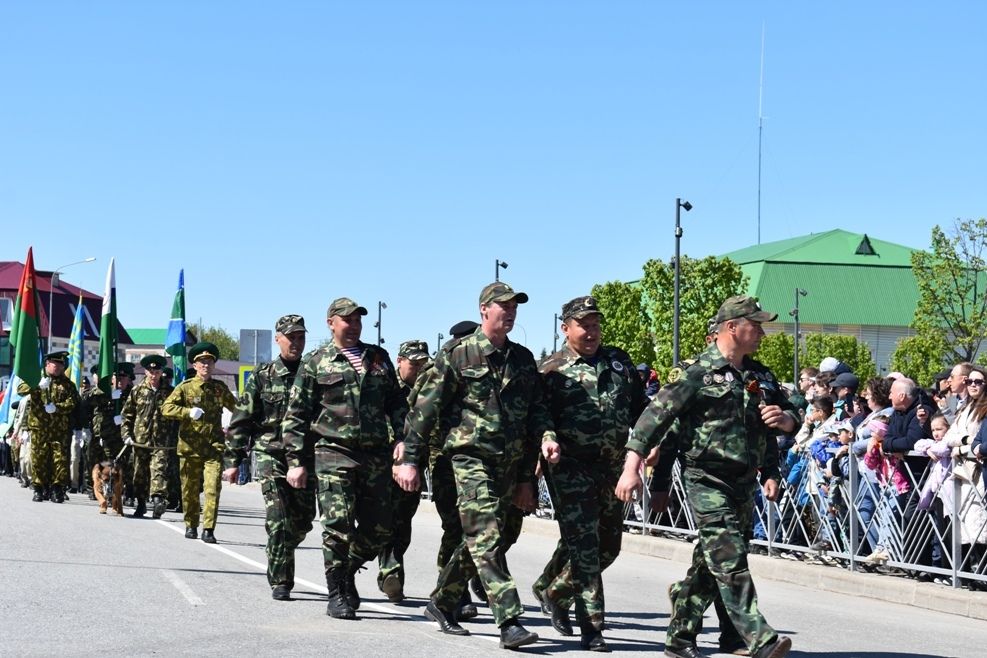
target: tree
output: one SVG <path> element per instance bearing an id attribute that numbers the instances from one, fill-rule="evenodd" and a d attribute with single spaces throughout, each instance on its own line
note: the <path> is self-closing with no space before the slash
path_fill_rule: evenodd
<path id="1" fill-rule="evenodd" d="M 625 349 L 634 363 L 654 364 L 655 357 L 652 339 L 648 330 L 647 320 L 641 302 L 641 288 L 617 280 L 606 283 L 593 286 L 591 294 L 597 301 L 598 307 L 603 315 L 602 324 L 602 343 Z"/>
<path id="2" fill-rule="evenodd" d="M 892 370 L 900 372 L 911 378 L 919 384 L 930 384 L 938 372 L 943 369 L 945 362 L 944 358 L 949 348 L 943 334 L 939 333 L 926 333 L 900 339 L 890 359 L 890 366 Z"/>
<path id="3" fill-rule="evenodd" d="M 794 340 L 793 335 L 783 332 L 766 335 L 762 340 L 758 351 L 752 356 L 769 368 L 780 381 L 789 381 L 792 375 L 794 360 Z M 805 353 L 800 350 L 800 356 Z"/>
<path id="4" fill-rule="evenodd" d="M 974 360 L 987 334 L 987 262 L 984 257 L 987 246 L 987 219 L 956 221 L 948 235 L 938 226 L 933 227 L 930 251 L 915 251 L 912 255 L 912 268 L 919 291 L 919 298 L 912 324 L 920 340 L 904 342 L 905 348 L 911 350 L 910 356 L 923 356 L 936 362 L 924 368 L 914 365 L 916 369 L 938 371 L 946 363 L 955 363 Z M 940 345 L 946 347 L 940 356 L 935 353 Z"/>
<path id="5" fill-rule="evenodd" d="M 806 366 L 817 366 L 825 357 L 834 357 L 847 365 L 859 379 L 862 385 L 867 380 L 876 376 L 877 370 L 870 347 L 866 344 L 860 342 L 853 336 L 830 334 L 814 333 L 804 336 L 804 346 L 800 351 L 800 356 Z"/>
<path id="6" fill-rule="evenodd" d="M 212 327 L 202 328 L 196 323 L 189 323 L 188 328 L 200 341 L 206 341 L 214 343 L 219 349 L 221 359 L 226 359 L 235 361 L 239 359 L 239 342 L 231 334 L 221 327 Z"/>
<path id="7" fill-rule="evenodd" d="M 705 349 L 705 341 L 709 320 L 714 317 L 722 302 L 729 297 L 744 293 L 748 284 L 748 279 L 737 264 L 730 259 L 711 256 L 698 260 L 683 256 L 681 262 L 680 285 L 680 358 L 690 358 Z M 648 329 L 653 341 L 656 357 L 653 365 L 663 382 L 673 364 L 673 314 L 674 268 L 672 263 L 653 259 L 644 264 L 644 276 L 641 282 L 641 291 Z"/>

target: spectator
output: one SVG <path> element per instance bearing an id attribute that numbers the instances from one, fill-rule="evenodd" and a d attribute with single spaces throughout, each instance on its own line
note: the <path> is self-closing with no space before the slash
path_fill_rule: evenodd
<path id="1" fill-rule="evenodd" d="M 871 378 L 866 384 L 861 396 L 869 412 L 858 425 L 855 433 L 856 439 L 850 448 L 857 458 L 861 476 L 855 504 L 863 533 L 867 541 L 861 543 L 862 552 L 866 554 L 875 551 L 879 540 L 877 523 L 872 521 L 880 498 L 880 484 L 876 472 L 866 466 L 864 459 L 871 436 L 870 421 L 879 416 L 891 417 L 893 410 L 890 399 L 891 380 L 880 378 Z"/>
<path id="2" fill-rule="evenodd" d="M 851 372 L 845 372 L 836 376 L 831 385 L 832 389 L 836 396 L 835 411 L 838 420 L 847 420 L 855 414 L 854 406 L 857 388 L 859 387 L 859 378 Z"/>
<path id="3" fill-rule="evenodd" d="M 966 379 L 972 370 L 973 366 L 970 362 L 962 362 L 955 365 L 952 369 L 948 378 L 949 394 L 946 400 L 946 406 L 943 410 L 944 415 L 949 423 L 952 424 L 961 408 L 965 404 L 969 397 L 966 386 Z"/>
<path id="4" fill-rule="evenodd" d="M 928 550 L 931 556 L 932 567 L 946 568 L 943 551 L 943 547 L 952 545 L 947 519 L 944 513 L 944 502 L 942 497 L 938 495 L 942 490 L 950 488 L 942 486 L 951 473 L 952 469 L 951 450 L 944 438 L 950 426 L 944 415 L 940 412 L 934 415 L 931 421 L 932 439 L 920 439 L 915 446 L 916 451 L 925 452 L 933 464 L 921 490 L 917 508 L 928 513 L 935 531 L 930 535 Z M 936 579 L 941 580 L 941 584 L 947 584 L 944 579 Z"/>
<path id="5" fill-rule="evenodd" d="M 657 393 L 661 385 L 656 372 L 647 363 L 642 363 L 635 366 L 642 381 L 645 385 L 645 391 L 647 396 L 651 398 Z"/>
<path id="6" fill-rule="evenodd" d="M 912 487 L 905 468 L 903 459 L 886 449 L 890 433 L 889 417 L 881 415 L 872 420 L 869 424 L 871 435 L 864 460 L 867 467 L 875 471 L 881 487 L 882 502 L 892 521 L 884 524 L 879 528 L 879 538 L 874 551 L 866 560 L 873 562 L 885 562 L 891 559 L 892 551 L 896 559 L 902 558 L 902 551 L 894 549 L 901 538 L 899 534 L 895 534 L 893 526 L 902 527 L 900 520 L 904 518 Z"/>

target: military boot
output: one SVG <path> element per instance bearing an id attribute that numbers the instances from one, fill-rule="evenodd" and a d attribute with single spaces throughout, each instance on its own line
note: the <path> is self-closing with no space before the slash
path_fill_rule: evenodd
<path id="1" fill-rule="evenodd" d="M 345 572 L 339 568 L 331 569 L 327 574 L 327 584 L 328 596 L 327 615 L 339 619 L 357 619 L 354 610 L 348 603 L 345 590 L 347 576 Z"/>
<path id="2" fill-rule="evenodd" d="M 146 513 L 146 502 L 144 498 L 137 498 L 137 503 L 134 511 L 131 516 L 134 518 L 143 518 Z"/>
<path id="3" fill-rule="evenodd" d="M 34 494 L 31 501 L 38 502 L 44 502 L 44 488 L 40 486 L 34 486 Z"/>
<path id="4" fill-rule="evenodd" d="M 360 609 L 361 600 L 355 584 L 355 575 L 363 566 L 351 566 L 346 571 L 344 586 L 344 595 L 350 608 L 355 611 Z"/>
<path id="5" fill-rule="evenodd" d="M 166 504 L 164 500 L 161 496 L 152 496 L 152 518 L 157 519 L 161 518 L 166 509 Z"/>
<path id="6" fill-rule="evenodd" d="M 65 498 L 64 493 L 60 485 L 53 485 L 51 488 L 51 501 L 60 504 L 65 502 Z"/>

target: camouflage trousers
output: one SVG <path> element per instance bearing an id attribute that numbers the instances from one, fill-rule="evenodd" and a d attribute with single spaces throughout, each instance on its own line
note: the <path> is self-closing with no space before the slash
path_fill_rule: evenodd
<path id="1" fill-rule="evenodd" d="M 389 449 L 375 453 L 354 453 L 352 457 L 330 449 L 316 449 L 315 464 L 318 481 L 318 496 L 323 534 L 323 554 L 326 573 L 339 568 L 356 568 L 375 558 L 389 537 L 391 526 L 392 508 L 390 500 L 392 480 L 391 473 L 392 458 Z"/>
<path id="2" fill-rule="evenodd" d="M 440 571 L 444 568 L 457 548 L 463 542 L 463 529 L 458 510 L 455 478 L 453 474 L 451 459 L 436 449 L 432 449 L 429 456 L 432 491 L 432 500 L 441 523 L 442 531 L 437 559 L 437 566 Z"/>
<path id="3" fill-rule="evenodd" d="M 692 563 L 684 579 L 672 585 L 669 590 L 672 611 L 667 631 L 666 647 L 681 649 L 693 644 L 701 629 L 704 611 L 720 597 L 725 614 L 753 654 L 776 638 L 777 634 L 760 613 L 755 590 L 748 567 L 747 550 L 751 527 L 755 481 L 738 482 L 734 479 L 724 478 L 693 468 L 683 470 L 687 497 L 693 512 L 698 530 L 699 541 L 694 551 Z M 721 631 L 729 631 L 723 627 L 725 620 L 721 620 Z"/>
<path id="4" fill-rule="evenodd" d="M 66 452 L 62 438 L 57 436 L 47 436 L 41 431 L 31 431 L 30 451 L 32 478 L 32 484 L 36 486 L 62 485 L 68 482 L 68 464 Z"/>
<path id="5" fill-rule="evenodd" d="M 198 526 L 201 512 L 204 529 L 215 529 L 220 494 L 223 463 L 221 455 L 205 457 L 191 453 L 179 457 L 180 465 L 181 493 L 185 525 L 194 528 Z M 200 495 L 203 491 L 205 495 L 204 508 L 200 510 Z"/>
<path id="6" fill-rule="evenodd" d="M 181 503 L 182 499 L 180 469 L 180 460 L 176 451 L 167 451 L 167 465 L 165 471 L 166 488 L 169 507 L 174 507 Z"/>
<path id="7" fill-rule="evenodd" d="M 390 536 L 380 553 L 378 557 L 379 570 L 377 580 L 378 586 L 382 587 L 383 579 L 392 573 L 397 574 L 402 585 L 405 581 L 405 573 L 403 565 L 404 555 L 410 545 L 412 530 L 412 520 L 418 509 L 421 501 L 421 495 L 420 491 L 406 492 L 392 479 L 391 484 L 392 524 Z"/>
<path id="8" fill-rule="evenodd" d="M 134 454 L 133 465 L 133 492 L 135 497 L 146 501 L 153 496 L 160 496 L 164 499 L 167 495 L 167 469 L 170 449 L 155 449 L 155 446 L 149 446 L 145 444 L 138 444 L 133 447 Z"/>
<path id="9" fill-rule="evenodd" d="M 615 495 L 617 475 L 601 471 L 601 466 L 586 463 L 563 456 L 558 463 L 549 468 L 546 477 L 560 530 L 561 538 L 552 557 L 533 587 L 565 610 L 575 605 L 577 620 L 601 630 L 604 619 L 604 604 L 602 572 L 614 562 L 620 552 L 623 527 L 624 505 Z"/>
<path id="10" fill-rule="evenodd" d="M 287 465 L 283 452 L 272 454 L 256 451 L 257 477 L 265 503 L 265 528 L 268 536 L 266 548 L 267 562 L 267 576 L 270 586 L 284 585 L 294 588 L 295 551 L 312 528 L 316 512 L 316 498 L 317 480 L 312 463 L 306 464 L 308 476 L 307 486 L 303 489 L 297 489 L 288 484 L 286 479 Z"/>
<path id="11" fill-rule="evenodd" d="M 504 535 L 512 502 L 516 473 L 516 462 L 506 464 L 492 463 L 468 455 L 454 455 L 451 460 L 457 488 L 459 513 L 463 529 L 464 539 L 440 573 L 435 590 L 431 593 L 431 598 L 441 610 L 455 610 L 461 601 L 470 578 L 475 574 L 480 578 L 497 625 L 502 625 L 506 620 L 519 617 L 523 611 L 514 581 L 506 566 Z"/>

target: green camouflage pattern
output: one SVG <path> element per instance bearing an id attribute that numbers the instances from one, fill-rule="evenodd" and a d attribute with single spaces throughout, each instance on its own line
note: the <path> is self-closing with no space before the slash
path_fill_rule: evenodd
<path id="1" fill-rule="evenodd" d="M 456 486 L 450 457 L 444 454 L 439 450 L 431 450 L 430 455 L 429 466 L 431 478 L 432 494 L 432 500 L 440 520 L 442 531 L 437 558 L 437 566 L 440 571 L 446 566 L 457 548 L 463 541 L 463 529 L 457 504 Z"/>
<path id="2" fill-rule="evenodd" d="M 557 464 L 547 465 L 546 476 L 562 539 L 534 587 L 566 610 L 575 603 L 577 620 L 600 630 L 603 623 L 602 571 L 613 563 L 620 551 L 623 517 L 623 503 L 617 499 L 614 490 L 622 469 L 628 433 L 648 403 L 644 386 L 629 356 L 618 348 L 601 346 L 593 358 L 588 359 L 567 348 L 552 355 L 540 368 L 548 408 L 554 422 L 562 456 Z M 583 311 L 592 312 L 596 303 L 590 298 L 578 298 L 567 305 L 571 318 Z"/>
<path id="3" fill-rule="evenodd" d="M 76 386 L 65 375 L 49 378 L 50 384 L 47 389 L 31 386 L 25 382 L 20 382 L 16 390 L 19 395 L 30 399 L 27 415 L 27 427 L 31 435 L 30 452 L 32 467 L 32 483 L 36 486 L 62 485 L 68 481 L 68 461 L 66 448 L 71 439 L 74 415 L 80 399 Z M 49 415 L 44 408 L 48 404 L 55 405 L 55 412 Z"/>
<path id="4" fill-rule="evenodd" d="M 266 548 L 268 582 L 272 588 L 279 585 L 294 586 L 295 551 L 311 529 L 316 512 L 316 477 L 313 454 L 310 448 L 304 456 L 304 463 L 307 469 L 307 486 L 298 490 L 288 484 L 286 478 L 288 467 L 281 432 L 282 422 L 287 409 L 288 395 L 300 363 L 287 364 L 280 357 L 255 368 L 240 397 L 230 423 L 226 447 L 226 467 L 237 467 L 248 459 L 251 444 L 256 456 L 257 476 L 265 503 L 265 527 L 268 537 Z M 288 328 L 297 325 L 299 316 L 286 316 L 278 322 Z"/>
<path id="5" fill-rule="evenodd" d="M 167 496 L 167 451 L 175 448 L 178 423 L 163 417 L 161 409 L 165 400 L 174 389 L 163 380 L 158 390 L 152 387 L 149 379 L 145 378 L 127 397 L 122 410 L 123 421 L 121 432 L 123 440 L 130 439 L 138 446 L 134 448 L 133 492 L 135 497 L 146 500 L 151 496 Z"/>
<path id="6" fill-rule="evenodd" d="M 167 419 L 177 420 L 179 424 L 177 448 L 184 519 L 187 527 L 197 527 L 201 514 L 204 528 L 214 529 L 220 493 L 223 462 L 222 458 L 225 446 L 222 424 L 222 408 L 235 410 L 236 399 L 224 383 L 216 379 L 205 380 L 196 377 L 180 383 L 166 399 L 161 408 L 162 415 Z M 194 421 L 189 415 L 189 410 L 194 407 L 201 408 L 204 413 L 200 419 Z M 205 493 L 205 507 L 200 510 L 200 491 Z"/>

